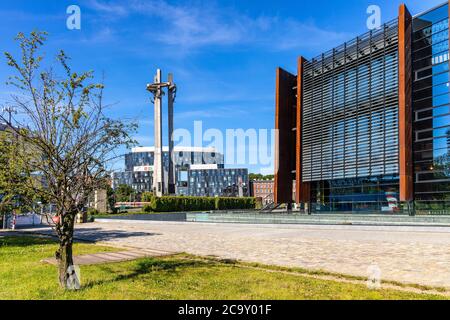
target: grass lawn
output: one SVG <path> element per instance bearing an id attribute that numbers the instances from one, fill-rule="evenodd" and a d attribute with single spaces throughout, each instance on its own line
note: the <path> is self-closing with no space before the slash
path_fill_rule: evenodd
<path id="1" fill-rule="evenodd" d="M 421 294 L 384 289 L 379 291 L 369 290 L 364 284 L 353 284 L 329 280 L 316 279 L 299 275 L 292 275 L 273 269 L 269 272 L 264 270 L 248 268 L 236 263 L 227 263 L 204 259 L 194 259 L 190 256 L 182 255 L 160 258 L 147 258 L 129 262 L 81 267 L 82 290 L 76 292 L 64 291 L 58 287 L 56 267 L 41 263 L 40 259 L 52 257 L 57 247 L 54 241 L 42 238 L 2 236 L 0 232 L 0 299 L 444 299 L 439 295 Z M 110 251 L 117 251 L 117 249 L 89 244 L 76 244 L 74 248 L 75 254 L 81 254 Z"/>

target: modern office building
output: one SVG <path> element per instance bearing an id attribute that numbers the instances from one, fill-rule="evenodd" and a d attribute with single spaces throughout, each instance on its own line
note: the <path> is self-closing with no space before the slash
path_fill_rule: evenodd
<path id="1" fill-rule="evenodd" d="M 121 184 L 131 185 L 137 192 L 152 191 L 153 181 L 154 147 L 140 147 L 131 149 L 131 153 L 125 154 L 125 171 L 113 173 L 113 188 Z M 176 147 L 174 151 L 174 165 L 177 178 L 189 169 L 191 165 L 196 165 L 215 164 L 220 167 L 223 167 L 224 159 L 223 155 L 215 152 L 215 148 Z M 169 163 L 169 156 L 168 147 L 163 147 L 163 163 L 165 182 L 167 186 Z"/>
<path id="2" fill-rule="evenodd" d="M 278 67 L 276 81 L 276 127 L 279 131 L 276 147 L 274 202 L 291 203 L 293 180 L 296 193 L 295 201 L 308 211 L 319 212 L 368 212 L 372 211 L 401 212 L 412 212 L 410 208 L 415 208 L 417 213 L 433 212 L 450 213 L 450 110 L 449 87 L 449 4 L 445 3 L 424 13 L 412 16 L 405 5 L 400 5 L 398 18 L 310 60 L 299 56 L 297 74 L 292 74 Z"/>
<path id="3" fill-rule="evenodd" d="M 174 147 L 174 154 L 175 180 L 175 194 L 180 195 L 205 196 L 240 196 L 239 190 L 243 190 L 243 196 L 248 195 L 248 173 L 247 169 L 224 169 L 224 158 L 223 154 L 216 152 L 214 148 L 180 147 Z M 138 193 L 153 191 L 154 147 L 140 147 L 138 148 L 133 148 L 131 153 L 125 154 L 125 171 L 113 172 L 112 183 L 113 190 L 120 185 L 129 185 Z M 163 147 L 163 163 L 165 182 L 167 186 L 169 163 L 169 156 L 168 147 Z"/>
<path id="4" fill-rule="evenodd" d="M 249 192 L 248 169 L 236 169 L 214 168 L 214 165 L 208 167 L 205 165 L 203 169 L 201 166 L 192 166 L 188 172 L 187 187 L 185 191 L 180 188 L 179 194 L 182 194 L 192 196 L 208 196 L 212 197 L 217 196 L 240 197 L 249 196 Z M 177 185 L 179 186 L 184 181 L 179 181 Z"/>

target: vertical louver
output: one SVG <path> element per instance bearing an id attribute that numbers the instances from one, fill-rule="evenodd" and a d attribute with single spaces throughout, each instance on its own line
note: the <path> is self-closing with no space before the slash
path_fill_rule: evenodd
<path id="1" fill-rule="evenodd" d="M 398 22 L 396 20 L 382 26 L 379 30 L 370 32 L 305 63 L 303 86 L 302 147 L 302 181 L 316 181 L 393 174 L 398 174 L 398 43 Z"/>

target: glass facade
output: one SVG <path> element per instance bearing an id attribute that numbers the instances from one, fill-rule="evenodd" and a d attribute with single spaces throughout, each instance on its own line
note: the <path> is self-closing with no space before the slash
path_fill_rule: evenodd
<path id="1" fill-rule="evenodd" d="M 242 188 L 242 196 L 249 196 L 249 190 L 248 169 L 216 169 L 214 170 L 188 170 L 188 184 L 187 195 L 194 196 L 228 196 L 237 197 L 240 193 L 240 188 Z"/>
<path id="2" fill-rule="evenodd" d="M 187 168 L 193 164 L 214 164 L 223 165 L 224 161 L 224 157 L 222 154 L 214 152 L 185 151 L 175 151 L 174 154 L 174 162 L 176 167 L 181 168 Z M 125 165 L 126 171 L 133 171 L 137 167 L 152 166 L 154 162 L 154 154 L 153 150 L 148 152 L 135 152 L 129 153 L 125 155 Z M 169 163 L 169 152 L 163 152 L 163 161 L 164 167 L 168 171 Z"/>
<path id="3" fill-rule="evenodd" d="M 386 175 L 384 176 L 376 176 L 361 178 L 353 178 L 322 181 L 312 183 L 311 206 L 312 212 L 318 213 L 322 213 L 338 211 L 342 212 L 379 213 L 380 211 L 393 213 L 400 212 L 400 207 L 398 202 L 399 194 L 399 190 L 398 175 Z"/>
<path id="4" fill-rule="evenodd" d="M 125 155 L 125 171 L 119 172 L 115 172 L 113 175 L 113 187 L 123 184 L 130 185 L 138 192 L 152 191 L 153 177 L 154 151 L 144 151 L 142 152 L 132 152 Z M 197 164 L 217 164 L 219 168 L 223 167 L 224 159 L 223 154 L 214 152 L 188 151 L 178 151 L 174 152 L 175 175 L 177 181 L 182 171 L 189 169 L 190 165 Z M 169 152 L 163 152 L 163 160 L 165 180 L 168 181 L 169 156 Z"/>
<path id="5" fill-rule="evenodd" d="M 304 68 L 302 118 L 302 182 L 398 174 L 398 24 L 396 20 L 385 25 L 379 30 L 370 32 L 340 46 L 306 63 Z"/>
<path id="6" fill-rule="evenodd" d="M 446 214 L 450 213 L 450 112 L 449 85 L 449 67 L 448 4 L 442 6 L 424 14 L 414 17 L 413 22 L 413 90 L 414 132 L 413 137 L 414 141 L 415 197 L 416 213 L 429 212 Z"/>
<path id="7" fill-rule="evenodd" d="M 398 20 L 386 24 L 378 30 L 370 32 L 327 52 L 305 64 L 303 76 L 302 133 L 302 182 L 311 182 L 311 211 L 317 213 L 336 212 L 400 212 L 398 201 L 399 197 L 398 78 Z"/>
<path id="8" fill-rule="evenodd" d="M 179 150 L 175 149 L 174 153 L 176 193 L 178 195 L 203 196 L 239 196 L 240 186 L 242 186 L 243 196 L 249 196 L 248 183 L 248 169 L 224 169 L 224 158 L 223 154 L 215 152 L 199 151 L 191 151 L 187 149 Z M 154 151 L 140 151 L 130 153 L 125 156 L 125 164 L 126 170 L 122 172 L 117 172 L 113 174 L 113 189 L 121 184 L 130 185 L 136 192 L 140 193 L 148 191 L 152 191 L 153 175 Z M 165 180 L 168 181 L 169 153 L 163 151 L 163 160 L 165 171 Z M 191 165 L 216 165 L 217 168 L 211 169 L 191 169 Z"/>

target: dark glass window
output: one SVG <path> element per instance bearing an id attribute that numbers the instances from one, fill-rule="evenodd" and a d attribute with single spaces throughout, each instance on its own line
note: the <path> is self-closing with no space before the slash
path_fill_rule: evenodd
<path id="1" fill-rule="evenodd" d="M 445 21 L 448 17 L 448 5 L 447 3 L 435 9 L 415 17 L 413 21 L 413 31 L 416 32 L 419 30 L 423 30 L 426 28 L 431 28 L 435 30 L 438 30 L 440 26 L 439 25 L 434 27 L 431 25 L 435 24 L 439 24 L 439 22 Z"/>
<path id="2" fill-rule="evenodd" d="M 413 71 L 414 75 L 413 94 L 413 108 L 415 112 L 414 131 L 415 142 L 414 148 L 415 187 L 416 213 L 420 214 L 422 210 L 444 210 L 450 207 L 446 200 L 450 200 L 448 184 L 440 182 L 450 180 L 449 159 L 450 133 L 448 129 L 450 125 L 448 72 L 449 68 L 448 37 L 448 6 L 447 4 L 413 19 L 414 38 L 413 47 Z"/>
<path id="3" fill-rule="evenodd" d="M 340 211 L 357 212 L 365 212 L 369 213 L 374 211 L 379 212 L 379 211 L 394 212 L 399 211 L 398 198 L 399 195 L 398 176 L 388 176 L 373 176 L 365 178 L 353 178 L 314 182 L 312 184 L 312 210 L 315 212 Z"/>

